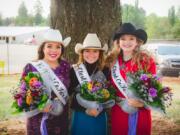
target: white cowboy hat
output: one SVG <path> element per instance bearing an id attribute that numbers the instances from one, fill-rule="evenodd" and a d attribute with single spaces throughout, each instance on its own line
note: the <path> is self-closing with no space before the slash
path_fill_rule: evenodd
<path id="1" fill-rule="evenodd" d="M 59 43 L 63 44 L 64 47 L 68 46 L 69 42 L 70 44 L 71 39 L 72 38 L 68 37 L 63 40 L 62 37 L 62 36 L 59 30 L 49 29 L 48 31 L 44 33 L 43 38 L 43 42 L 49 42 L 47 41 L 56 42 L 61 42 Z"/>
<path id="2" fill-rule="evenodd" d="M 105 44 L 103 48 L 101 45 L 101 43 L 97 35 L 98 34 L 92 33 L 88 33 L 83 42 L 83 44 L 77 43 L 75 47 L 75 51 L 77 54 L 81 54 L 79 53 L 84 49 L 96 49 L 101 50 L 107 52 L 108 48 L 107 44 Z"/>

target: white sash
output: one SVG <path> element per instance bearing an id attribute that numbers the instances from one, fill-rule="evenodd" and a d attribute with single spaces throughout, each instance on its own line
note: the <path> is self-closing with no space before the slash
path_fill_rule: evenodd
<path id="1" fill-rule="evenodd" d="M 68 99 L 68 92 L 66 87 L 65 86 L 54 73 L 51 69 L 47 63 L 42 60 L 40 60 L 36 62 L 31 62 L 32 65 L 37 69 L 41 76 L 43 80 L 43 83 L 46 87 L 50 94 L 52 89 L 53 91 L 61 102 L 65 105 Z"/>
<path id="2" fill-rule="evenodd" d="M 119 69 L 120 69 L 118 59 L 115 64 L 111 69 L 111 73 L 113 81 L 117 87 L 118 89 L 125 97 L 125 98 L 129 97 L 127 96 L 128 94 L 128 88 L 127 84 L 121 75 Z"/>
<path id="3" fill-rule="evenodd" d="M 74 70 L 76 74 L 78 80 L 81 86 L 84 82 L 90 82 L 91 80 L 91 79 L 83 63 L 78 66 L 76 65 L 73 65 Z"/>

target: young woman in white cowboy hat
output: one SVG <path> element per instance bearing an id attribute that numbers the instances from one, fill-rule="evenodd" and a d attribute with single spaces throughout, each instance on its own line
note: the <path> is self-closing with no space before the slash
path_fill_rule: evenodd
<path id="1" fill-rule="evenodd" d="M 77 64 L 73 65 L 73 67 L 70 71 L 70 76 L 71 80 L 70 91 L 75 93 L 73 97 L 71 106 L 73 110 L 72 120 L 71 131 L 71 135 L 107 135 L 107 118 L 106 113 L 104 110 L 96 108 L 91 109 L 87 107 L 87 108 L 81 106 L 77 100 L 77 95 L 75 94 L 79 93 L 81 84 L 85 81 L 89 79 L 93 81 L 97 80 L 103 82 L 108 79 L 109 72 L 110 74 L 109 69 L 104 67 L 104 52 L 108 49 L 106 45 L 102 46 L 100 41 L 98 37 L 95 33 L 88 33 L 83 42 L 83 44 L 76 44 L 75 48 L 75 52 L 79 55 L 79 60 Z"/>
<path id="2" fill-rule="evenodd" d="M 133 99 L 127 96 L 128 90 L 128 89 L 123 87 L 126 83 L 126 78 L 127 73 L 133 73 L 140 70 L 154 74 L 156 73 L 156 65 L 152 57 L 150 56 L 145 52 L 140 49 L 140 46 L 144 44 L 147 40 L 147 35 L 145 31 L 141 29 L 137 29 L 130 23 L 125 23 L 115 32 L 113 40 L 114 40 L 114 43 L 112 51 L 106 60 L 106 63 L 111 63 L 111 79 L 112 83 L 116 89 L 117 91 L 117 96 L 121 99 L 123 98 L 129 103 L 127 104 L 131 106 L 137 108 L 138 111 L 132 114 L 129 113 L 124 111 L 122 104 L 118 104 L 118 103 L 114 106 L 112 107 L 111 114 L 112 129 L 111 132 L 112 135 L 150 135 L 151 133 L 151 115 L 150 110 L 146 108 L 142 102 L 136 99 Z M 122 83 L 117 83 L 120 82 Z"/>
<path id="3" fill-rule="evenodd" d="M 48 103 L 42 112 L 38 113 L 38 114 L 28 118 L 27 121 L 27 135 L 67 135 L 68 133 L 68 106 L 66 105 L 68 93 L 67 91 L 69 86 L 70 81 L 69 78 L 70 65 L 69 63 L 62 59 L 62 56 L 64 49 L 69 43 L 71 39 L 70 37 L 63 40 L 62 37 L 61 33 L 57 30 L 50 29 L 45 33 L 43 35 L 43 39 L 42 43 L 39 47 L 38 52 L 38 57 L 37 61 L 31 63 L 26 65 L 23 72 L 22 77 L 26 76 L 29 72 L 39 72 L 43 80 L 43 85 L 45 85 L 47 93 L 49 93 L 49 98 Z M 58 92 L 59 88 L 60 88 L 64 89 L 62 93 L 65 95 L 62 95 Z M 54 82 L 51 79 L 53 78 Z"/>

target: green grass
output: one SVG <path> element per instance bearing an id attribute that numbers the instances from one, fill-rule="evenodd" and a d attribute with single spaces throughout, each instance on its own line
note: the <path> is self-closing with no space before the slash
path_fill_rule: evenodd
<path id="1" fill-rule="evenodd" d="M 10 91 L 13 87 L 17 86 L 20 76 L 18 75 L 12 75 L 10 76 L 0 76 L 0 120 L 3 120 L 8 118 L 13 117 L 11 113 L 12 113 L 11 105 L 13 100 L 12 96 L 10 92 Z"/>
<path id="2" fill-rule="evenodd" d="M 172 88 L 173 94 L 173 98 L 172 105 L 167 108 L 166 110 L 166 114 L 164 115 L 161 114 L 154 111 L 153 112 L 153 116 L 163 117 L 170 120 L 174 121 L 176 124 L 180 125 L 180 111 L 179 113 L 180 109 L 180 83 L 179 85 L 180 80 L 180 78 L 178 82 L 163 82 L 164 87 L 165 86 L 168 86 Z"/>
<path id="3" fill-rule="evenodd" d="M 173 91 L 173 98 L 172 105 L 168 108 L 167 109 L 167 116 L 165 116 L 173 120 L 174 121 L 176 122 L 174 123 L 180 124 L 180 84 L 176 83 L 164 83 L 167 85 L 171 87 Z M 180 81 L 180 78 L 179 79 Z"/>

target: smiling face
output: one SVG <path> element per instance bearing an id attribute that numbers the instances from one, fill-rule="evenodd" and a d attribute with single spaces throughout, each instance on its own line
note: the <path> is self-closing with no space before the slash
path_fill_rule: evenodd
<path id="1" fill-rule="evenodd" d="M 96 49 L 86 49 L 84 50 L 83 51 L 83 59 L 90 64 L 93 64 L 94 63 L 99 59 L 100 51 Z"/>
<path id="2" fill-rule="evenodd" d="M 55 62 L 53 61 L 58 61 L 58 58 L 61 56 L 62 52 L 62 45 L 60 43 L 56 42 L 46 42 L 44 46 L 43 52 L 44 54 L 44 58 L 46 61 Z"/>
<path id="3" fill-rule="evenodd" d="M 132 54 L 134 49 L 135 49 L 138 44 L 137 39 L 134 35 L 130 35 L 127 34 L 123 35 L 122 35 L 119 40 L 119 45 L 121 49 L 122 49 L 124 54 Z"/>

